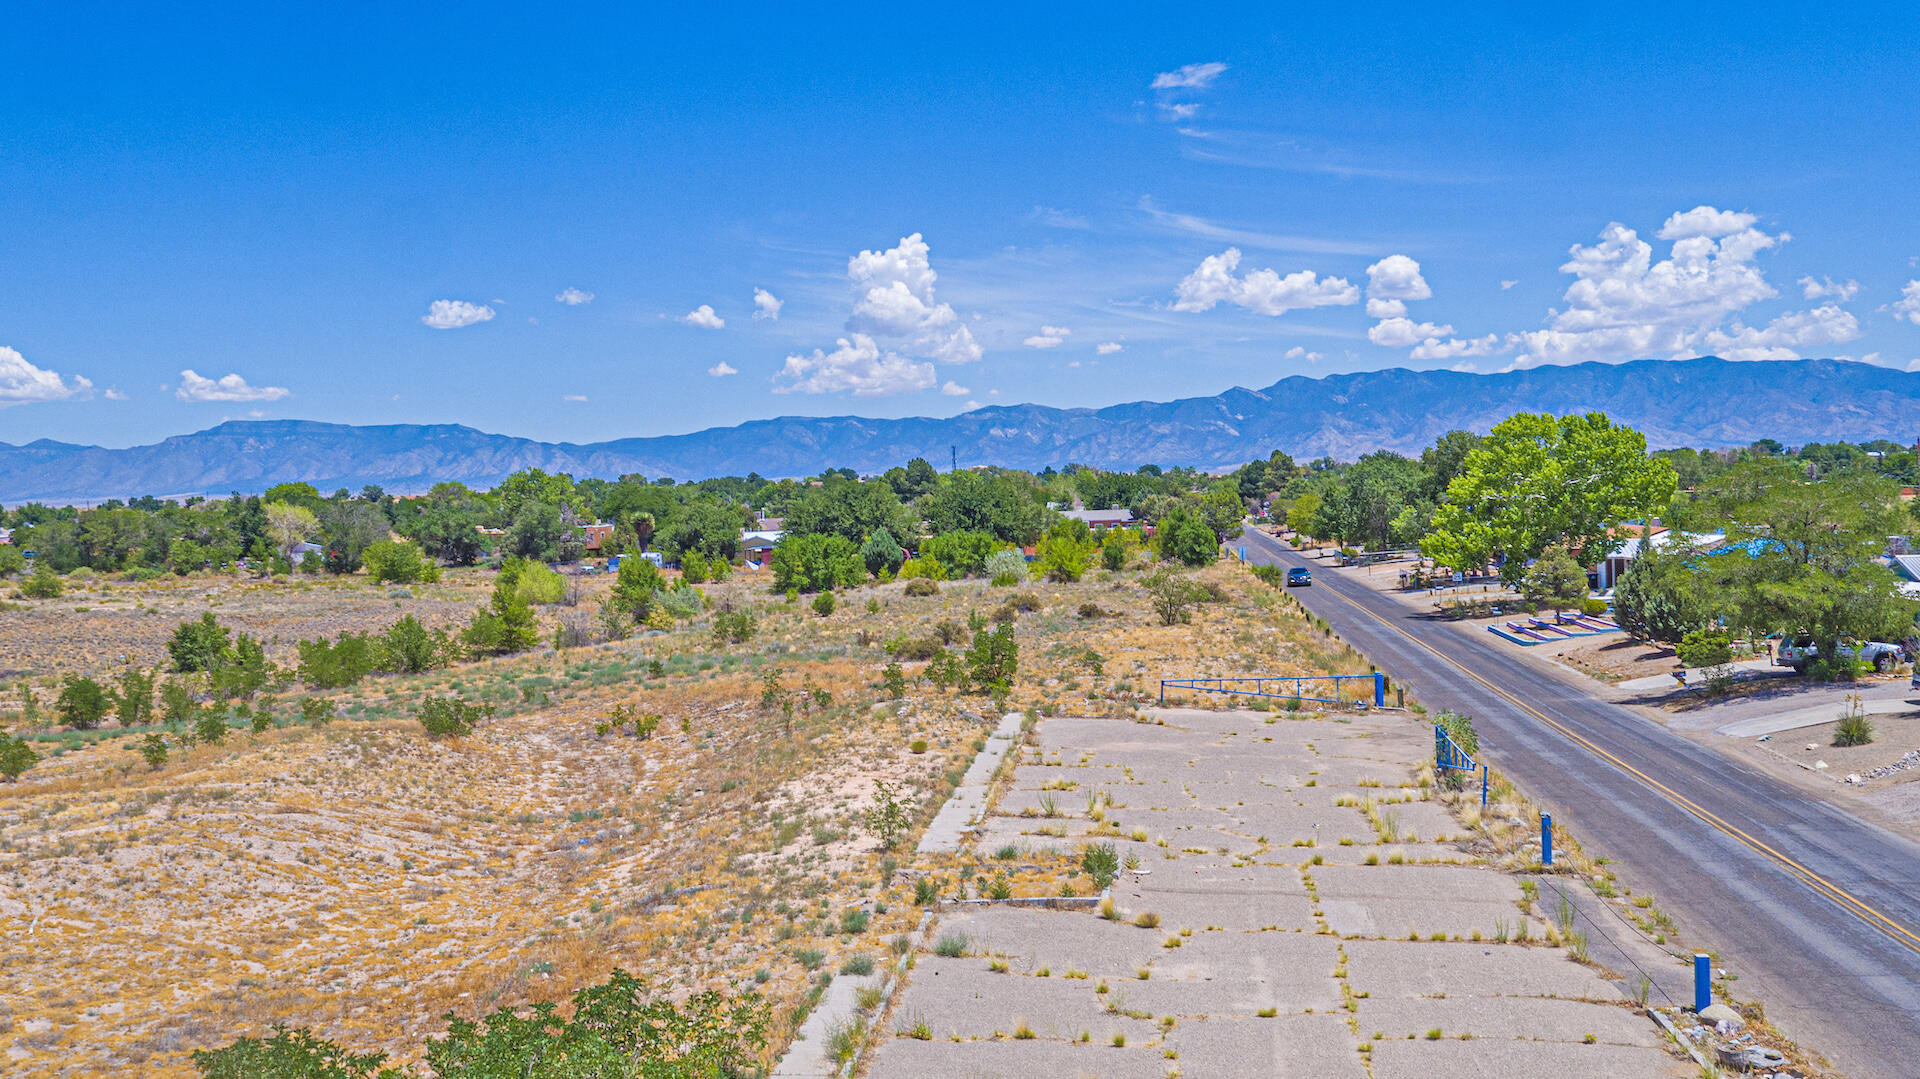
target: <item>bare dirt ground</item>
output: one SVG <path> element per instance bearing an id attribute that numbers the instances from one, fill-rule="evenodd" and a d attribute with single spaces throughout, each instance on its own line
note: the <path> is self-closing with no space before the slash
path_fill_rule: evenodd
<path id="1" fill-rule="evenodd" d="M 922 635 L 998 608 L 1015 590 L 949 582 L 936 597 L 906 598 L 898 584 L 850 590 L 830 617 L 764 594 L 764 580 L 741 577 L 706 589 L 712 600 L 755 610 L 760 630 L 747 644 L 716 645 L 707 615 L 667 633 L 556 653 L 550 649 L 411 677 L 376 677 L 327 697 L 339 718 L 321 727 L 296 724 L 298 686 L 275 695 L 273 729 L 187 750 L 150 770 L 109 722 L 99 743 L 75 750 L 40 742 L 45 759 L 0 799 L 0 955 L 10 986 L 0 1007 L 0 1052 L 15 1075 L 195 1075 L 186 1054 L 290 1022 L 357 1048 L 399 1052 L 444 1026 L 442 1017 L 562 998 L 622 965 L 673 991 L 704 987 L 763 992 L 773 1004 L 778 1048 L 832 975 L 856 955 L 885 958 L 889 939 L 914 927 L 913 873 L 952 870 L 951 859 L 884 852 L 863 819 L 878 777 L 905 782 L 917 833 L 992 728 L 987 699 L 936 689 L 911 662 L 907 697 L 894 701 L 880 684 L 887 638 Z M 1226 599 L 1199 608 L 1190 625 L 1155 625 L 1133 573 L 1023 586 L 1039 607 L 1015 617 L 1021 669 L 1008 708 L 1132 716 L 1165 676 L 1364 670 L 1363 660 L 1309 629 L 1280 594 L 1225 563 L 1201 573 Z M 162 581 L 77 595 L 0 618 L 7 665 L 37 684 L 76 670 L 110 678 L 122 647 L 153 659 L 175 624 L 211 607 L 224 622 L 284 640 L 383 627 L 407 612 L 441 624 L 464 619 L 491 584 L 479 573 L 403 597 L 367 587 Z M 413 716 L 421 697 L 458 694 L 498 711 L 469 738 L 427 740 Z M 1036 855 L 1010 875 L 1015 894 L 1056 894 L 1068 865 Z M 595 731 L 617 704 L 663 717 L 651 738 Z M 761 705 L 765 674 L 782 672 L 775 705 Z"/>

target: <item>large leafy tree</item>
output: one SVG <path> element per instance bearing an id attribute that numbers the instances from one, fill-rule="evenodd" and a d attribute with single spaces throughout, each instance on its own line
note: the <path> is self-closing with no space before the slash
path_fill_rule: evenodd
<path id="1" fill-rule="evenodd" d="M 784 518 L 785 531 L 793 534 L 839 536 L 858 546 L 874 533 L 884 529 L 897 537 L 913 534 L 906 511 L 890 486 L 882 481 L 867 483 L 847 479 L 835 474 L 820 487 L 812 488 L 795 500 Z"/>
<path id="2" fill-rule="evenodd" d="M 1045 507 L 1033 499 L 1029 486 L 1020 478 L 1006 474 L 963 471 L 950 474 L 937 491 L 924 501 L 924 515 L 934 534 L 967 531 L 988 532 L 1011 544 L 1025 545 L 1037 542 L 1046 514 Z"/>
<path id="3" fill-rule="evenodd" d="M 1841 637 L 1900 637 L 1911 633 L 1915 604 L 1899 597 L 1896 576 L 1876 561 L 1888 535 L 1897 531 L 1902 518 L 1896 484 L 1883 477 L 1852 469 L 1810 479 L 1803 464 L 1771 457 L 1737 464 L 1701 489 L 1687 507 L 1690 525 L 1723 529 L 1729 546 L 1696 561 L 1703 594 L 1710 595 L 1733 627 L 1754 633 L 1808 633 L 1826 656 Z"/>
<path id="4" fill-rule="evenodd" d="M 1617 425 L 1600 412 L 1557 418 L 1547 414 L 1515 414 L 1494 427 L 1486 439 L 1467 454 L 1461 471 L 1450 483 L 1421 549 L 1439 564 L 1459 569 L 1477 568 L 1496 556 L 1504 557 L 1503 577 L 1515 584 L 1522 578 L 1526 564 L 1555 543 L 1580 552 L 1583 560 L 1591 564 L 1613 548 L 1608 528 L 1621 522 L 1648 518 L 1665 512 L 1676 490 L 1675 472 L 1666 462 L 1647 457 L 1645 436 L 1633 428 Z"/>

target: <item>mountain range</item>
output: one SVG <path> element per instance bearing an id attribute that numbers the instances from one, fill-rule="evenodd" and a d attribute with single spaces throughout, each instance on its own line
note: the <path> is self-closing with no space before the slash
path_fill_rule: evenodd
<path id="1" fill-rule="evenodd" d="M 835 466 L 875 473 L 919 456 L 946 467 L 951 446 L 962 465 L 989 464 L 1028 469 L 1076 463 L 1128 471 L 1145 463 L 1213 469 L 1233 467 L 1281 448 L 1302 461 L 1324 455 L 1346 460 L 1380 448 L 1414 454 L 1448 429 L 1483 431 L 1515 411 L 1567 413 L 1598 409 L 1645 432 L 1652 448 L 1742 446 L 1765 436 L 1789 443 L 1886 438 L 1909 444 L 1920 432 L 1920 375 L 1840 359 L 1738 362 L 1707 358 L 1541 367 L 1493 374 L 1398 369 L 1283 379 L 1259 390 L 1235 388 L 1214 396 L 1076 409 L 1023 405 L 985 407 L 949 418 L 782 417 L 682 434 L 585 443 L 552 443 L 487 433 L 461 425 L 348 425 L 299 420 L 232 421 L 149 445 L 117 449 L 40 440 L 21 446 L 0 443 L 0 502 L 82 502 L 128 496 L 254 493 L 280 482 L 307 481 L 324 491 L 373 483 L 396 493 L 418 492 L 443 479 L 484 487 L 521 468 L 607 478 L 630 473 L 687 480 L 721 475 L 804 476 Z"/>

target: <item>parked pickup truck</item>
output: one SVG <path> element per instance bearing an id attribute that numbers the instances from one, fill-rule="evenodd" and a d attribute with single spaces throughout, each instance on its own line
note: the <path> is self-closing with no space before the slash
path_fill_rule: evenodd
<path id="1" fill-rule="evenodd" d="M 1857 659 L 1872 663 L 1876 670 L 1884 672 L 1906 659 L 1901 645 L 1879 642 L 1865 642 L 1854 647 L 1843 643 L 1838 646 L 1839 657 L 1845 659 Z M 1818 657 L 1818 646 L 1808 637 L 1803 636 L 1781 644 L 1773 661 L 1775 666 L 1790 667 L 1802 674 L 1809 662 Z"/>

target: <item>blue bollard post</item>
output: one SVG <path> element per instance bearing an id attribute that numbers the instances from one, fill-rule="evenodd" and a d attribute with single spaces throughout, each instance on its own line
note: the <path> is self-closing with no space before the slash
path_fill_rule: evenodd
<path id="1" fill-rule="evenodd" d="M 1239 558 L 1244 564 L 1247 560 L 1246 551 L 1246 546 L 1241 546 L 1239 549 Z"/>
<path id="2" fill-rule="evenodd" d="M 1541 818 L 1542 860 L 1544 866 L 1552 867 L 1553 863 L 1552 828 L 1551 814 L 1542 813 Z"/>
<path id="3" fill-rule="evenodd" d="M 1485 809 L 1488 803 L 1489 785 L 1488 778 L 1489 774 L 1487 765 L 1482 764 L 1482 776 L 1481 807 Z"/>
<path id="4" fill-rule="evenodd" d="M 1694 957 L 1695 987 L 1695 1013 L 1703 1011 L 1712 1004 L 1711 985 L 1711 957 L 1703 953 L 1696 953 Z"/>
<path id="5" fill-rule="evenodd" d="M 1383 707 L 1386 685 L 1386 676 L 1380 672 L 1375 672 L 1373 677 L 1375 681 L 1374 694 L 1374 707 Z"/>

